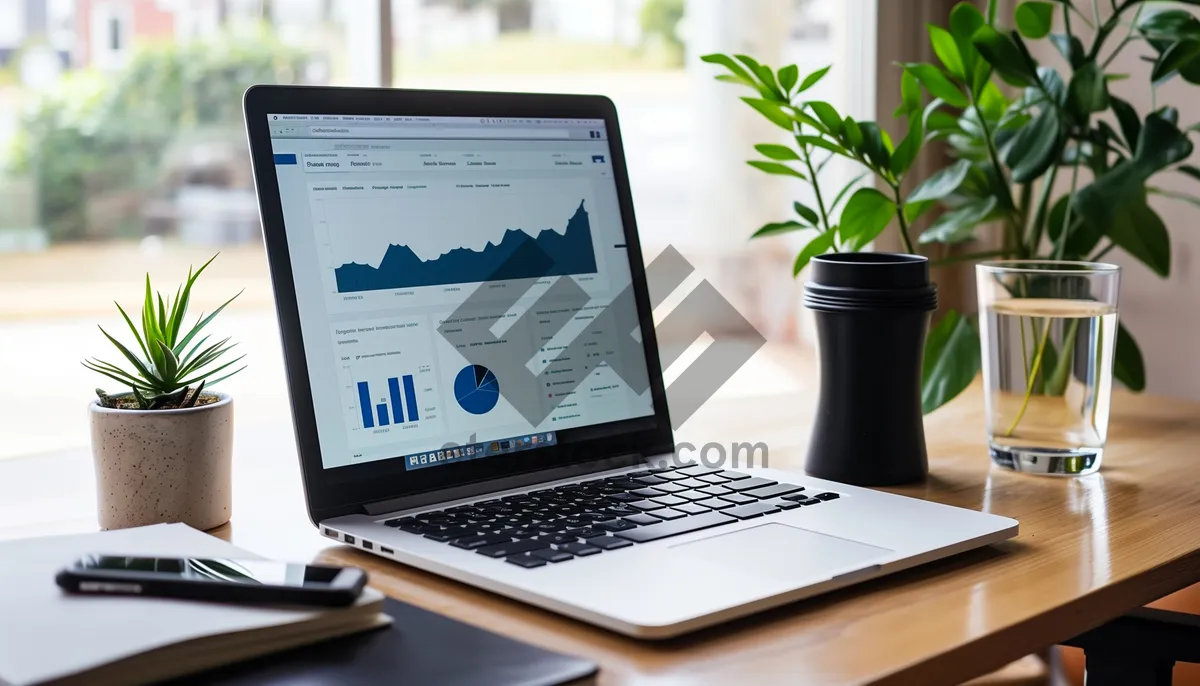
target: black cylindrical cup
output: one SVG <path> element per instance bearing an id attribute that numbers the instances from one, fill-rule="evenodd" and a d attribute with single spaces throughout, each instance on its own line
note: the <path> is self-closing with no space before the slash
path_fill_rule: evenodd
<path id="1" fill-rule="evenodd" d="M 805 284 L 804 304 L 814 311 L 818 336 L 821 376 L 818 407 L 805 472 L 816 477 L 861 486 L 899 485 L 923 480 L 928 470 L 921 409 L 921 383 L 924 345 L 931 311 L 937 307 L 936 286 L 930 283 L 928 260 L 920 255 L 880 253 L 835 253 L 811 260 L 811 280 Z"/>

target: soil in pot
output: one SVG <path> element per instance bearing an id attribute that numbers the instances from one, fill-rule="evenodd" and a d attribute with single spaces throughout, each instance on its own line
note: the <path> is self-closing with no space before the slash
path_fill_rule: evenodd
<path id="1" fill-rule="evenodd" d="M 136 398 L 132 394 L 108 395 L 102 400 L 101 405 L 110 409 L 141 410 Z M 199 407 L 211 404 L 220 400 L 220 396 L 214 394 L 202 393 L 193 406 Z M 180 402 L 163 404 L 155 410 L 166 410 L 179 409 L 187 403 L 195 392 L 193 390 L 187 397 Z"/>

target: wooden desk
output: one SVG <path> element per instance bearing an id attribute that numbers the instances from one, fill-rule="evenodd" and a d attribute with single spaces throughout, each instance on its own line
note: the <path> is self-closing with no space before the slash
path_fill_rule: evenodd
<path id="1" fill-rule="evenodd" d="M 601 684 L 956 684 L 1007 663 L 1200 580 L 1200 405 L 1160 398 L 1119 395 L 1103 472 L 1076 480 L 1030 477 L 991 470 L 983 449 L 982 399 L 977 388 L 926 420 L 932 472 L 927 483 L 896 492 L 1018 518 L 1022 534 L 1012 541 L 666 643 L 642 643 L 338 546 L 329 547 L 306 520 L 288 428 L 239 433 L 233 523 L 215 532 L 264 555 L 297 559 L 312 557 L 368 567 L 373 584 L 391 596 L 548 648 L 589 656 L 603 664 Z M 0 463 L 0 538 L 93 529 L 89 457 L 80 452 Z M 771 467 L 799 468 L 803 460 L 810 392 L 793 395 L 709 403 L 690 423 L 704 428 L 703 440 L 762 440 L 769 443 Z"/>

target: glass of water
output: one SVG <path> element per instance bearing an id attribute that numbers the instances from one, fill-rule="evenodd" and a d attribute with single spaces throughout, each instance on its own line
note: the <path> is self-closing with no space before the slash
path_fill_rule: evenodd
<path id="1" fill-rule="evenodd" d="M 1099 470 L 1107 435 L 1118 321 L 1119 267 L 1109 264 L 1044 260 L 982 262 L 976 268 L 988 437 L 992 463 L 1007 469 L 1038 474 L 1085 475 Z"/>

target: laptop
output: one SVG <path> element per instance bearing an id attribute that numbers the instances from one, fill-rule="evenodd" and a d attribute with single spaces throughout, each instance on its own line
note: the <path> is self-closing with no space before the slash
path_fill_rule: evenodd
<path id="1" fill-rule="evenodd" d="M 324 536 L 373 554 L 635 637 L 663 639 L 1013 537 L 1018 523 L 1011 519 L 827 481 L 767 467 L 739 468 L 677 457 L 614 103 L 601 96 L 255 86 L 245 93 L 244 111 L 279 322 L 305 496 L 311 520 Z"/>

